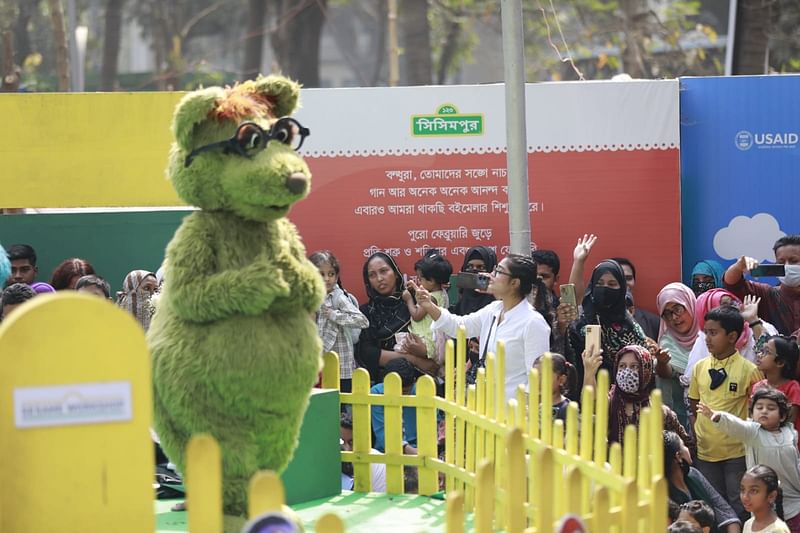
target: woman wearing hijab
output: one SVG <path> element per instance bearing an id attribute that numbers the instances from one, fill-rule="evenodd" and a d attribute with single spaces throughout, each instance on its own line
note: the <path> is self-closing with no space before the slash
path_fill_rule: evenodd
<path id="1" fill-rule="evenodd" d="M 657 306 L 661 319 L 658 340 L 658 345 L 670 355 L 669 360 L 663 359 L 658 360 L 656 367 L 657 376 L 656 381 L 658 387 L 662 392 L 664 404 L 673 410 L 684 427 L 689 428 L 689 420 L 684 398 L 684 388 L 679 381 L 686 369 L 690 353 L 698 337 L 699 325 L 696 316 L 696 298 L 694 292 L 684 284 L 675 282 L 667 285 L 657 295 Z"/>
<path id="2" fill-rule="evenodd" d="M 153 311 L 150 301 L 158 286 L 157 278 L 154 273 L 143 270 L 135 270 L 127 274 L 123 282 L 123 290 L 118 292 L 116 301 L 117 305 L 133 314 L 133 315 L 146 332 L 149 328 L 150 322 L 152 317 Z"/>
<path id="3" fill-rule="evenodd" d="M 395 352 L 396 333 L 408 332 L 408 326 L 411 319 L 407 304 L 402 298 L 403 288 L 403 276 L 393 259 L 382 251 L 369 256 L 363 267 L 363 278 L 369 301 L 359 307 L 369 321 L 369 327 L 362 330 L 358 342 L 355 346 L 355 357 L 360 366 L 367 369 L 373 382 L 380 382 L 383 378 L 383 367 L 391 360 L 399 357 L 404 358 L 418 368 L 426 372 L 435 373 L 438 369 L 438 365 L 433 359 L 428 359 L 424 341 L 405 343 L 408 353 Z"/>
<path id="4" fill-rule="evenodd" d="M 710 260 L 704 260 L 696 263 L 691 273 L 692 281 L 692 289 L 697 296 L 711 289 L 724 287 L 723 280 L 725 270 L 718 261 Z"/>
<path id="5" fill-rule="evenodd" d="M 650 406 L 650 396 L 655 384 L 654 362 L 649 350 L 639 345 L 630 345 L 622 348 L 615 354 L 613 372 L 611 376 L 612 384 L 608 394 L 609 403 L 608 424 L 608 441 L 623 443 L 625 429 L 629 424 L 638 427 L 642 409 Z M 674 412 L 668 406 L 662 405 L 664 429 L 677 432 L 687 446 L 691 446 L 692 442 L 684 428 L 680 424 Z M 587 375 L 583 386 L 596 386 L 594 376 Z"/>
<path id="6" fill-rule="evenodd" d="M 464 261 L 460 272 L 477 274 L 484 273 L 491 273 L 494 269 L 497 263 L 496 255 L 490 248 L 483 246 L 476 246 L 469 249 L 465 255 Z M 481 309 L 495 300 L 494 296 L 485 292 L 478 292 L 473 289 L 458 289 L 459 297 L 457 302 L 449 308 L 450 312 L 459 315 L 467 315 Z"/>
<path id="7" fill-rule="evenodd" d="M 627 287 L 623 269 L 615 260 L 604 260 L 597 265 L 593 271 L 589 285 L 586 289 L 582 304 L 583 312 L 579 319 L 570 326 L 569 331 L 568 355 L 571 363 L 577 368 L 579 384 L 584 380 L 584 367 L 582 357 L 586 343 L 586 326 L 590 324 L 599 324 L 601 328 L 602 367 L 611 372 L 614 366 L 614 355 L 622 348 L 629 345 L 647 346 L 644 332 L 626 309 L 625 299 Z M 580 401 L 580 391 L 570 392 L 570 399 Z"/>

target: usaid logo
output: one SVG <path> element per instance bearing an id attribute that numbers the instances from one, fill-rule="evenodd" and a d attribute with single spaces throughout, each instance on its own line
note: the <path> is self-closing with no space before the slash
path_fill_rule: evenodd
<path id="1" fill-rule="evenodd" d="M 790 148 L 796 148 L 800 138 L 799 133 L 791 132 L 759 133 L 754 134 L 745 130 L 736 133 L 735 138 L 735 144 L 738 149 L 745 152 L 755 145 L 759 149 Z"/>

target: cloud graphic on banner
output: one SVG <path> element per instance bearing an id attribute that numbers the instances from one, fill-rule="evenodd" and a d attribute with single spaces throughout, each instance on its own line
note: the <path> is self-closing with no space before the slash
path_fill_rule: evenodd
<path id="1" fill-rule="evenodd" d="M 721 229 L 716 233 L 713 243 L 715 252 L 723 259 L 737 259 L 743 255 L 755 258 L 760 261 L 767 260 L 774 261 L 773 245 L 776 240 L 786 235 L 779 227 L 779 222 L 771 215 L 767 213 L 759 213 L 751 218 L 744 216 L 736 216 L 729 222 L 728 226 Z"/>

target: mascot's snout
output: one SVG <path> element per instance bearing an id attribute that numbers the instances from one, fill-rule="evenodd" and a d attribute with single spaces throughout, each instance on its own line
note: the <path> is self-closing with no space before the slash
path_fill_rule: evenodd
<path id="1" fill-rule="evenodd" d="M 288 177 L 286 181 L 286 186 L 289 191 L 293 194 L 304 194 L 308 188 L 308 184 L 309 180 L 304 174 L 300 173 L 294 173 Z"/>

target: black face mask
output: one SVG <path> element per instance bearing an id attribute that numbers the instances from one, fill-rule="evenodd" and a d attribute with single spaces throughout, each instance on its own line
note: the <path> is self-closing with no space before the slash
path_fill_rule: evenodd
<path id="1" fill-rule="evenodd" d="M 709 282 L 693 281 L 691 287 L 696 296 L 698 296 L 703 293 L 716 287 L 714 282 Z"/>
<path id="2" fill-rule="evenodd" d="M 680 464 L 682 473 L 683 473 L 684 477 L 688 476 L 690 469 L 690 464 L 684 460 L 680 460 Z"/>
<path id="3" fill-rule="evenodd" d="M 620 300 L 622 288 L 598 287 L 594 287 L 592 290 L 592 302 L 600 309 L 609 309 Z"/>

